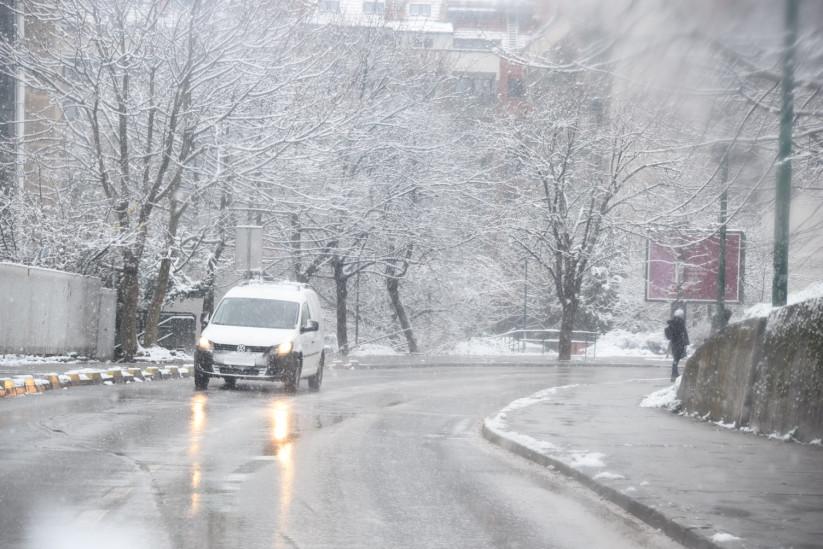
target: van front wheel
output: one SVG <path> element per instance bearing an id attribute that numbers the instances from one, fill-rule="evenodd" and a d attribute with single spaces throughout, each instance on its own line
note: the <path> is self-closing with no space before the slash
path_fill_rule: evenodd
<path id="1" fill-rule="evenodd" d="M 302 360 L 298 360 L 295 364 L 293 368 L 287 373 L 284 382 L 285 391 L 288 393 L 296 393 L 299 387 L 300 379 L 302 372 Z"/>

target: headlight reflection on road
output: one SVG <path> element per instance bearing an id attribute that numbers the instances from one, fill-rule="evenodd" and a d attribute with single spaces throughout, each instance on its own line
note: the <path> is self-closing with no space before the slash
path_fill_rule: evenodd
<path id="1" fill-rule="evenodd" d="M 282 445 L 288 440 L 290 432 L 289 423 L 290 418 L 288 404 L 278 401 L 273 404 L 271 415 L 272 421 L 271 434 L 272 432 L 272 444 L 278 446 Z"/>
<path id="2" fill-rule="evenodd" d="M 191 400 L 191 409 L 188 454 L 191 460 L 190 473 L 190 486 L 191 490 L 190 505 L 190 515 L 193 516 L 199 512 L 200 504 L 202 477 L 201 465 L 200 461 L 201 445 L 202 436 L 207 422 L 207 415 L 206 411 L 207 399 L 206 394 L 199 393 L 194 395 Z"/>
<path id="3" fill-rule="evenodd" d="M 277 523 L 275 535 L 275 547 L 285 547 L 281 534 L 287 531 L 289 513 L 293 497 L 294 464 L 293 455 L 293 435 L 291 431 L 292 417 L 289 403 L 282 401 L 274 401 L 271 406 L 269 431 L 270 435 L 269 443 L 272 455 L 276 457 L 279 467 L 279 476 L 277 485 L 278 493 L 278 508 Z"/>

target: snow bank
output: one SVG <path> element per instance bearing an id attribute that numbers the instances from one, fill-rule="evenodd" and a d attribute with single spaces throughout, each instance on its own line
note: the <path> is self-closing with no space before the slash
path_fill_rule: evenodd
<path id="1" fill-rule="evenodd" d="M 648 395 L 641 401 L 640 406 L 648 408 L 663 408 L 673 410 L 679 407 L 681 403 L 677 398 L 677 393 L 681 382 L 682 376 L 677 378 L 674 384 L 654 392 Z"/>
<path id="2" fill-rule="evenodd" d="M 620 474 L 607 471 L 604 471 L 599 473 L 594 476 L 594 480 L 624 480 L 626 477 Z"/>
<path id="3" fill-rule="evenodd" d="M 663 334 L 663 323 L 659 331 L 635 333 L 619 329 L 608 332 L 598 337 L 596 345 L 589 348 L 589 352 L 596 352 L 596 357 L 642 357 L 651 358 L 664 356 L 667 349 L 668 343 Z"/>
<path id="4" fill-rule="evenodd" d="M 551 397 L 560 391 L 575 388 L 579 384 L 551 387 L 537 392 L 529 396 L 514 400 L 492 417 L 486 418 L 484 424 L 487 429 L 538 453 L 548 456 L 576 469 L 605 467 L 605 454 L 599 452 L 577 451 L 561 448 L 547 441 L 537 439 L 525 434 L 510 430 L 508 425 L 507 414 L 551 399 Z"/>
<path id="5" fill-rule="evenodd" d="M 604 463 L 605 454 L 597 452 L 574 452 L 568 461 L 570 466 L 576 469 L 587 468 L 600 468 L 605 467 L 605 461 Z"/>
<path id="6" fill-rule="evenodd" d="M 453 355 L 496 356 L 517 354 L 518 355 L 555 355 L 556 353 L 552 351 L 544 351 L 541 345 L 537 343 L 527 343 L 525 351 L 521 351 L 521 344 L 517 341 L 513 348 L 510 341 L 500 337 L 475 337 L 466 341 L 457 343 L 452 349 L 446 352 L 446 354 Z"/>
<path id="7" fill-rule="evenodd" d="M 139 347 L 134 359 L 137 362 L 155 362 L 153 363 L 187 360 L 193 360 L 192 356 L 180 351 L 171 350 L 158 346 L 154 346 L 147 348 L 140 346 Z"/>
<path id="8" fill-rule="evenodd" d="M 801 291 L 790 293 L 787 297 L 787 305 L 790 305 L 811 299 L 823 297 L 823 280 L 809 285 Z M 742 315 L 742 319 L 767 317 L 776 308 L 769 303 L 758 303 L 746 309 Z"/>
<path id="9" fill-rule="evenodd" d="M 718 543 L 735 541 L 739 541 L 742 539 L 729 533 L 722 532 L 718 532 L 711 537 L 711 541 Z"/>
<path id="10" fill-rule="evenodd" d="M 55 363 L 77 364 L 89 360 L 85 357 L 63 355 L 55 356 L 15 355 L 0 355 L 0 366 L 7 367 L 21 366 L 34 364 Z"/>
<path id="11" fill-rule="evenodd" d="M 528 396 L 517 399 L 511 402 L 505 407 L 499 411 L 497 415 L 486 421 L 490 424 L 501 429 L 506 427 L 505 417 L 507 413 L 534 405 L 541 402 L 549 400 L 551 396 L 555 394 L 559 391 L 578 387 L 578 384 L 565 385 L 547 388 Z"/>

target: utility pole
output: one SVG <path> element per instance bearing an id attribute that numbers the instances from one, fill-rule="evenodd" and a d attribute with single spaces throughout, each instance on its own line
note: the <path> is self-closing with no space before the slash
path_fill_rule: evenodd
<path id="1" fill-rule="evenodd" d="M 720 197 L 719 236 L 719 251 L 717 281 L 717 298 L 715 318 L 713 325 L 713 331 L 719 331 L 726 327 L 727 321 L 725 302 L 726 274 L 726 251 L 727 213 L 728 199 L 727 188 L 729 165 L 729 160 L 730 150 L 726 149 L 723 153 L 721 158 L 720 173 L 720 180 L 722 188 Z"/>
<path id="2" fill-rule="evenodd" d="M 793 100 L 795 52 L 796 48 L 798 19 L 798 0 L 786 0 L 785 9 L 785 25 L 784 48 L 782 62 L 783 73 L 781 83 L 782 95 L 776 189 L 773 266 L 772 306 L 784 306 L 787 301 L 789 229 L 792 172 L 790 156 L 792 151 Z"/>

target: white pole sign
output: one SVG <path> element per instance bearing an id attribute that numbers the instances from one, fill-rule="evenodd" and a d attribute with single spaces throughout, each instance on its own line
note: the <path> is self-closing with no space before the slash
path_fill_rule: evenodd
<path id="1" fill-rule="evenodd" d="M 258 226 L 236 226 L 236 233 L 235 260 L 235 269 L 240 272 L 245 272 L 258 271 L 262 270 L 262 227 Z"/>

